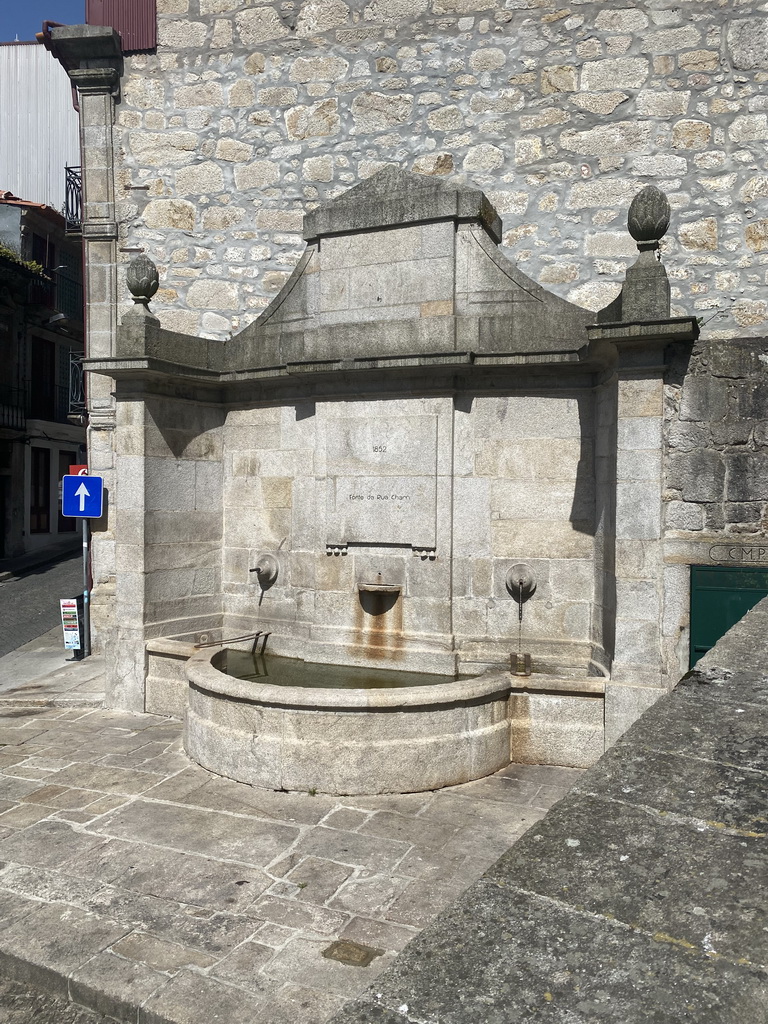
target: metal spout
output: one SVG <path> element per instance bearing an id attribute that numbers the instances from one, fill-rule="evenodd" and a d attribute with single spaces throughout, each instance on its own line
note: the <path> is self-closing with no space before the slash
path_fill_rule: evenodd
<path id="1" fill-rule="evenodd" d="M 531 665 L 531 653 L 512 653 L 510 656 L 510 665 L 513 675 L 526 677 L 531 675 L 532 670 Z"/>

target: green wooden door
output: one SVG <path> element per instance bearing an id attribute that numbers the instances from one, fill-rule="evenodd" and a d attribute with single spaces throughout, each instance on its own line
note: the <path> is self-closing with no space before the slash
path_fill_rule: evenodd
<path id="1" fill-rule="evenodd" d="M 690 668 L 694 665 L 712 646 L 762 598 L 768 595 L 768 568 L 733 567 L 727 566 L 691 566 L 690 615 Z"/>

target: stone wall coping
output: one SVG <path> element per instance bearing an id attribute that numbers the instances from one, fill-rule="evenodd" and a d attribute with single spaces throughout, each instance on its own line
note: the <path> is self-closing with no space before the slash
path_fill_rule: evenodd
<path id="1" fill-rule="evenodd" d="M 586 329 L 590 342 L 603 341 L 610 341 L 614 343 L 631 342 L 635 341 L 646 343 L 654 341 L 665 344 L 672 341 L 692 341 L 699 337 L 699 326 L 696 317 L 679 317 L 631 322 L 611 322 L 588 325 Z"/>
<path id="2" fill-rule="evenodd" d="M 109 26 L 84 25 L 68 25 L 51 29 L 51 49 L 54 55 L 63 62 L 65 67 L 72 67 L 85 60 L 102 59 L 122 59 L 122 53 L 119 33 Z"/>
<path id="3" fill-rule="evenodd" d="M 145 648 L 148 653 L 155 654 L 166 654 L 181 658 L 188 658 L 195 654 L 197 649 L 192 642 L 175 640 L 163 637 L 148 640 L 145 644 Z"/>
<path id="4" fill-rule="evenodd" d="M 324 237 L 448 220 L 459 222 L 479 222 L 497 244 L 502 240 L 502 224 L 500 216 L 482 191 L 464 186 L 435 181 L 390 165 L 330 202 L 307 213 L 304 218 L 304 239 L 311 244 Z"/>
<path id="5" fill-rule="evenodd" d="M 515 693 L 525 693 L 580 694 L 600 696 L 604 695 L 606 687 L 606 678 L 590 677 L 583 678 L 573 677 L 557 678 L 544 675 L 538 676 L 534 674 L 529 677 L 519 677 L 512 674 L 511 691 Z"/>
<path id="6" fill-rule="evenodd" d="M 449 1019 L 456 1024 L 529 1020 L 532 1013 L 553 1021 L 581 1019 L 596 1006 L 604 1024 L 648 1024 L 677 1017 L 682 1010 L 693 1023 L 764 1019 L 768 956 L 763 925 L 768 871 L 764 794 L 768 770 L 768 673 L 766 669 L 768 597 L 747 614 L 670 693 L 652 706 L 557 805 L 407 947 L 370 990 L 341 1009 L 331 1024 L 402 1024 Z"/>

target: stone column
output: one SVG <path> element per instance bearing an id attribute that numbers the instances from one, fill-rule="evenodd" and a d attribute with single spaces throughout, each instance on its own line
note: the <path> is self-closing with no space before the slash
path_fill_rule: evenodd
<path id="1" fill-rule="evenodd" d="M 628 726 L 665 691 L 669 680 L 664 674 L 662 623 L 664 605 L 663 508 L 663 414 L 666 347 L 673 341 L 691 341 L 698 333 L 695 321 L 689 318 L 670 318 L 670 290 L 666 273 L 658 257 L 660 241 L 669 227 L 670 207 L 665 195 L 653 186 L 645 186 L 634 199 L 628 212 L 628 229 L 639 249 L 638 261 L 628 269 L 622 294 L 609 311 L 615 322 L 588 329 L 591 343 L 611 343 L 616 353 L 615 371 L 616 421 L 614 559 L 615 607 L 615 639 L 610 680 L 606 686 L 605 713 L 605 746 L 611 746 Z"/>
<path id="2" fill-rule="evenodd" d="M 617 374 L 617 426 L 615 544 L 616 612 L 615 650 L 611 676 L 613 683 L 653 686 L 661 686 L 660 632 L 662 560 L 661 548 L 663 365 L 633 365 L 641 360 L 628 358 L 621 352 Z"/>
<path id="3" fill-rule="evenodd" d="M 122 69 L 122 59 L 119 36 L 109 27 L 82 25 L 52 29 L 51 50 L 64 66 L 77 92 L 80 114 L 81 159 L 83 184 L 82 226 L 85 306 L 85 351 L 88 358 L 107 358 L 113 354 L 117 320 L 117 227 L 115 200 L 113 125 Z M 115 422 L 114 383 L 108 378 L 87 373 L 89 471 L 104 478 L 107 501 L 105 518 L 93 523 L 92 556 L 93 591 L 91 601 L 93 648 L 101 649 L 110 630 L 115 576 L 113 503 L 115 488 L 113 437 Z"/>
<path id="4" fill-rule="evenodd" d="M 616 448 L 614 548 L 615 608 L 615 642 L 610 679 L 606 686 L 605 722 L 606 746 L 611 746 L 635 719 L 665 692 L 669 681 L 663 671 L 662 628 L 664 573 L 662 512 L 663 492 L 663 404 L 666 348 L 671 342 L 691 340 L 696 335 L 696 323 L 691 317 L 590 328 L 591 337 L 614 342 L 617 351 L 616 380 Z"/>

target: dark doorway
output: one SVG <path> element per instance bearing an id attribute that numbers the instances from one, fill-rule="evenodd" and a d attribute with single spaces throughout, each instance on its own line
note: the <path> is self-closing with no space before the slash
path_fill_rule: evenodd
<path id="1" fill-rule="evenodd" d="M 31 447 L 31 483 L 30 506 L 30 533 L 34 534 L 50 532 L 50 481 L 51 451 L 47 448 Z"/>
<path id="2" fill-rule="evenodd" d="M 32 341 L 32 359 L 29 404 L 30 409 L 29 416 L 34 419 L 55 420 L 56 354 L 56 346 L 54 342 L 44 338 L 34 337 Z"/>

